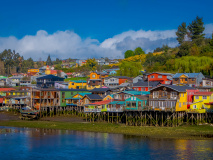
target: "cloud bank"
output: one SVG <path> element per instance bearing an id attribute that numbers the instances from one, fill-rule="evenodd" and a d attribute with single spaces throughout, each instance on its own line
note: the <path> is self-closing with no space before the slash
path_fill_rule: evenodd
<path id="1" fill-rule="evenodd" d="M 20 39 L 15 38 L 17 37 L 12 36 L 4 38 L 0 37 L 0 53 L 5 49 L 10 49 L 15 50 L 19 53 L 26 58 L 32 57 L 33 59 L 37 60 L 41 58 L 46 61 L 46 58 L 50 53 L 51 57 L 63 59 L 68 58 L 77 58 L 79 59 L 107 57 L 112 58 L 122 58 L 125 51 L 130 49 L 133 50 L 137 47 L 143 48 L 146 52 L 152 51 L 156 48 L 166 44 L 171 47 L 174 47 L 178 45 L 175 34 L 176 30 L 154 31 L 148 31 L 140 30 L 136 31 L 130 30 L 114 36 L 105 40 L 101 44 L 97 39 L 93 39 L 89 38 L 83 39 L 77 34 L 73 31 L 58 31 L 52 34 L 48 34 L 45 30 L 40 30 L 34 35 L 27 35 Z M 206 26 L 205 33 L 207 37 L 210 37 L 213 31 L 213 24 L 207 24 Z"/>

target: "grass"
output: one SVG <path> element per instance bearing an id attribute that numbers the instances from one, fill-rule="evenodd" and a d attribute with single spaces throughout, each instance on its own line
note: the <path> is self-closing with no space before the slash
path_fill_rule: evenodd
<path id="1" fill-rule="evenodd" d="M 67 130 L 89 131 L 94 132 L 115 133 L 133 135 L 138 135 L 146 137 L 155 138 L 159 138 L 180 139 L 209 139 L 213 140 L 213 126 L 208 125 L 192 126 L 169 127 L 146 127 L 126 126 L 122 124 L 100 123 L 99 122 L 93 123 L 79 123 L 67 122 L 41 121 L 0 121 L 0 125 L 3 126 L 23 127 L 36 128 L 56 129 Z"/>
<path id="2" fill-rule="evenodd" d="M 63 81 L 66 81 L 67 82 L 71 80 L 87 80 L 88 77 L 75 77 L 71 78 L 68 78 Z"/>

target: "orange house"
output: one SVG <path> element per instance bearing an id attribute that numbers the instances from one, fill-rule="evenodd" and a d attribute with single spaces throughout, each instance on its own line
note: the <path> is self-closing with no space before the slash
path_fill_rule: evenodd
<path id="1" fill-rule="evenodd" d="M 107 73 L 99 72 L 92 72 L 91 74 L 90 72 L 90 77 L 87 81 L 87 89 L 90 89 L 88 90 L 96 88 L 102 88 L 100 87 L 104 86 L 104 78 L 108 77 L 108 74 Z"/>

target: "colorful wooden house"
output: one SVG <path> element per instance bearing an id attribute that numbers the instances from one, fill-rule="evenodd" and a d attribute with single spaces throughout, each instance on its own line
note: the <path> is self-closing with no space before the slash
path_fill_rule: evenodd
<path id="1" fill-rule="evenodd" d="M 158 110 L 162 110 L 179 111 L 186 111 L 187 109 L 187 90 L 194 90 L 194 88 L 186 86 L 165 85 L 164 85 L 160 85 L 162 86 L 158 86 L 150 90 L 149 101 L 149 106 L 151 109 Z"/>
<path id="2" fill-rule="evenodd" d="M 164 84 L 171 85 L 172 83 L 172 78 L 174 75 L 170 73 L 151 73 L 147 75 L 148 81 L 152 82 L 155 81 L 162 83 L 160 84 Z"/>
<path id="3" fill-rule="evenodd" d="M 88 104 L 98 102 L 103 100 L 104 99 L 100 96 L 96 94 L 86 94 L 81 100 L 79 104 L 78 102 L 78 106 L 84 106 Z"/>
<path id="4" fill-rule="evenodd" d="M 103 100 L 105 101 L 101 101 L 92 103 L 85 105 L 84 110 L 84 112 L 106 112 L 107 111 L 107 107 L 109 103 L 113 101 L 114 100 Z"/>
<path id="5" fill-rule="evenodd" d="M 93 94 L 96 94 L 101 96 L 102 97 L 106 97 L 104 96 L 108 95 L 112 93 L 111 89 L 107 88 L 95 88 L 89 91 Z"/>
<path id="6" fill-rule="evenodd" d="M 198 92 L 194 93 L 193 99 L 193 103 L 190 105 L 190 109 L 186 111 L 191 112 L 196 112 L 201 113 L 212 112 L 213 110 L 213 92 Z"/>
<path id="7" fill-rule="evenodd" d="M 62 107 L 66 107 L 67 103 L 66 105 L 66 99 L 71 97 L 79 93 L 89 93 L 88 90 L 84 89 L 58 89 L 59 92 L 60 90 L 60 106 Z"/>
<path id="8" fill-rule="evenodd" d="M 177 73 L 172 77 L 173 81 L 173 85 L 186 85 L 186 84 L 193 87 L 198 86 L 202 83 L 202 79 L 205 78 L 203 74 L 201 73 Z"/>
<path id="9" fill-rule="evenodd" d="M 88 80 L 87 81 L 87 89 L 90 90 L 96 88 L 102 88 L 100 87 L 104 86 L 104 80 L 107 76 L 108 78 L 108 74 L 103 72 L 93 72 L 89 74 L 91 75 L 90 76 Z"/>
<path id="10" fill-rule="evenodd" d="M 125 101 L 113 100 L 115 101 L 112 101 L 108 104 L 107 109 L 108 112 L 123 112 L 124 107 L 125 105 Z"/>
<path id="11" fill-rule="evenodd" d="M 68 98 L 64 98 L 66 99 L 66 106 L 77 106 L 77 103 L 80 102 L 81 99 L 87 94 L 92 94 L 89 92 L 84 92 L 86 93 L 81 93 L 75 94 L 75 95 Z"/>
<path id="12" fill-rule="evenodd" d="M 29 105 L 30 93 L 29 91 L 17 90 L 13 91 L 11 91 L 7 92 L 3 102 L 5 105 L 12 106 L 22 106 L 20 107 L 24 106 Z"/>
<path id="13" fill-rule="evenodd" d="M 138 82 L 133 84 L 133 89 L 137 91 L 148 91 L 153 88 L 161 84 L 160 82 L 153 82 L 149 81 L 151 82 L 145 81 L 147 82 L 139 81 Z"/>
<path id="14" fill-rule="evenodd" d="M 133 96 L 125 100 L 125 105 L 124 110 L 131 111 L 142 111 L 145 107 L 147 105 L 147 101 L 149 97 L 148 95 L 142 95 L 144 96 L 137 95 L 135 96 Z"/>
<path id="15" fill-rule="evenodd" d="M 61 103 L 60 92 L 60 91 L 56 89 L 52 89 L 44 88 L 46 89 L 39 88 L 41 89 L 32 89 L 32 104 L 38 111 L 40 108 L 41 107 L 54 107 L 61 106 L 60 101 Z"/>
<path id="16" fill-rule="evenodd" d="M 69 83 L 68 88 L 71 89 L 82 89 L 86 88 L 87 84 L 87 81 L 83 80 L 71 80 Z"/>

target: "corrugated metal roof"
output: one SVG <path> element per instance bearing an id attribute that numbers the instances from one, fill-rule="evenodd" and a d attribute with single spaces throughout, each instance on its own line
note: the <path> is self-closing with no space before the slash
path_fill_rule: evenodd
<path id="1" fill-rule="evenodd" d="M 189 78 L 194 78 L 198 77 L 199 74 L 203 74 L 201 73 L 177 73 L 171 78 L 178 78 L 182 75 L 184 74 L 185 75 Z"/>

